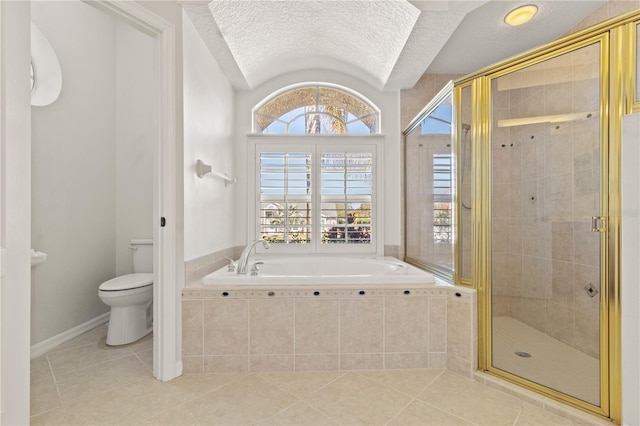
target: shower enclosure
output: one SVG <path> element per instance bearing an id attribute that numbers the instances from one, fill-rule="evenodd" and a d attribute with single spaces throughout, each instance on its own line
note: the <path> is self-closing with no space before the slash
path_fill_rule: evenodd
<path id="1" fill-rule="evenodd" d="M 458 79 L 442 91 L 405 130 L 405 259 L 459 285 L 472 287 L 478 290 L 478 369 L 584 410 L 620 422 L 622 409 L 621 344 L 621 216 L 638 213 L 621 211 L 621 126 L 623 114 L 640 113 L 640 11 L 636 10 Z"/>
<path id="2" fill-rule="evenodd" d="M 618 325 L 615 271 L 617 225 L 609 210 L 619 202 L 615 182 L 617 146 L 610 144 L 612 123 L 621 117 L 609 111 L 613 98 L 609 73 L 612 55 L 612 40 L 606 30 L 520 56 L 457 81 L 454 86 L 454 130 L 452 134 L 456 149 L 457 190 L 456 195 L 456 284 L 476 287 L 479 294 L 479 369 L 586 410 L 608 417 L 612 415 L 611 402 L 619 391 L 616 330 Z"/>
<path id="3" fill-rule="evenodd" d="M 602 86 L 600 76 L 603 49 L 602 42 L 597 41 L 538 62 L 489 77 L 491 108 L 491 144 L 490 149 L 491 181 L 491 254 L 490 275 L 491 367 L 498 369 L 596 406 L 600 406 L 602 268 L 601 259 L 606 224 L 602 218 L 601 180 Z"/>

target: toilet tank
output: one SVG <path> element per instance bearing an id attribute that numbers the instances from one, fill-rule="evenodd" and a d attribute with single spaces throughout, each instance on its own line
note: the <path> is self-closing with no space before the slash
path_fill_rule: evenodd
<path id="1" fill-rule="evenodd" d="M 130 241 L 133 257 L 133 267 L 134 273 L 153 273 L 153 239 L 135 239 Z"/>

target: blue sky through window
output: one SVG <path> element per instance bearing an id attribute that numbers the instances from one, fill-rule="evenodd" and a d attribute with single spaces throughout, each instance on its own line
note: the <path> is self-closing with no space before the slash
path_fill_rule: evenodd
<path id="1" fill-rule="evenodd" d="M 439 106 L 428 115 L 421 123 L 421 134 L 451 134 L 452 105 L 448 104 L 444 104 Z"/>

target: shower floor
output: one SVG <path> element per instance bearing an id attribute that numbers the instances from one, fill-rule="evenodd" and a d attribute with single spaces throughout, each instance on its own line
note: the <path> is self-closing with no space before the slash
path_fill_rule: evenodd
<path id="1" fill-rule="evenodd" d="M 519 321 L 510 317 L 493 317 L 493 366 L 500 369 L 542 385 L 595 405 L 600 405 L 599 384 L 599 360 L 590 356 Z M 519 357 L 515 352 L 527 352 L 531 357 Z"/>

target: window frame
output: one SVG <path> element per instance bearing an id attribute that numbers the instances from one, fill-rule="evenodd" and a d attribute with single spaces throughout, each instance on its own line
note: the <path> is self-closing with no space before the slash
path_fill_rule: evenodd
<path id="1" fill-rule="evenodd" d="M 320 254 L 341 254 L 345 253 L 382 256 L 384 255 L 384 146 L 384 136 L 377 134 L 352 135 L 297 134 L 250 134 L 247 139 L 248 151 L 248 184 L 247 188 L 248 210 L 248 240 L 260 239 L 260 177 L 259 173 L 260 161 L 260 152 L 294 151 L 303 152 L 308 148 L 312 154 L 312 238 L 310 244 L 272 244 L 268 252 L 263 247 L 256 247 L 257 253 Z M 367 244 L 325 244 L 321 242 L 320 222 L 319 217 L 321 210 L 319 155 L 328 152 L 372 152 L 373 166 L 371 213 L 371 242 Z"/>
<path id="2" fill-rule="evenodd" d="M 289 126 L 298 118 L 308 114 L 300 114 L 288 122 L 279 120 L 280 117 L 269 116 L 275 121 L 279 121 L 285 125 L 286 133 L 264 133 L 264 129 L 260 130 L 257 120 L 258 116 L 268 117 L 259 111 L 274 100 L 284 96 L 285 97 L 291 92 L 302 89 L 311 89 L 315 91 L 315 107 L 325 104 L 319 104 L 318 93 L 320 89 L 328 89 L 342 92 L 346 95 L 351 97 L 362 103 L 372 110 L 372 113 L 359 116 L 352 120 L 344 121 L 344 125 L 355 122 L 360 121 L 368 117 L 375 117 L 375 129 L 371 128 L 371 133 L 351 133 L 347 131 L 343 134 L 355 135 L 376 134 L 378 135 L 382 133 L 381 113 L 380 109 L 370 100 L 358 92 L 344 86 L 336 84 L 324 82 L 303 82 L 284 87 L 272 93 L 257 104 L 252 110 L 252 133 L 257 134 L 272 135 L 293 134 L 300 135 L 305 133 L 289 133 Z M 330 115 L 320 111 L 314 114 L 319 114 Z M 326 135 L 330 134 L 335 135 L 330 133 L 321 133 Z"/>

